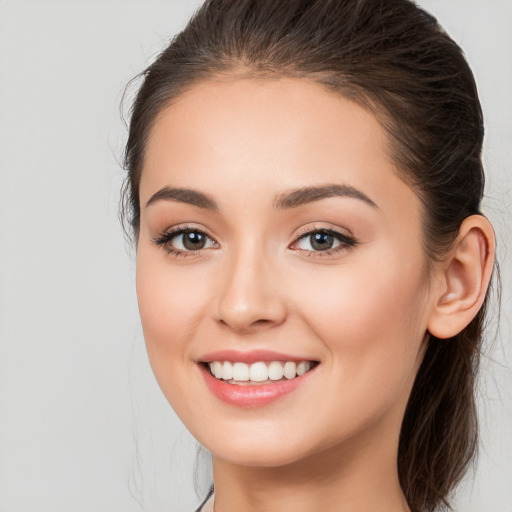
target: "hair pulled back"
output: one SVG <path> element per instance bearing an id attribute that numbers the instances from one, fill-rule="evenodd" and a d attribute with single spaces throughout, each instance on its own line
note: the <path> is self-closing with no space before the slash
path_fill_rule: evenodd
<path id="1" fill-rule="evenodd" d="M 125 154 L 125 166 L 128 172 L 123 192 L 123 206 L 137 239 L 140 219 L 139 185 L 144 163 L 144 151 L 155 117 L 183 92 L 196 84 L 218 76 L 262 77 L 295 77 L 314 81 L 366 107 L 374 113 L 388 133 L 389 151 L 399 174 L 415 191 L 423 203 L 424 249 L 431 260 L 440 259 L 452 244 L 464 219 L 479 212 L 484 183 L 481 153 L 484 132 L 481 109 L 473 76 L 461 50 L 439 26 L 436 19 L 408 0 L 207 0 L 185 28 L 141 75 L 142 83 L 133 103 Z M 413 512 L 424 512 L 447 506 L 450 493 L 463 476 L 476 451 L 477 423 L 474 394 L 485 309 L 485 305 L 473 321 L 458 335 L 448 340 L 440 340 L 430 336 L 428 348 L 414 384 L 401 429 L 398 458 L 398 469 L 402 488 Z"/>

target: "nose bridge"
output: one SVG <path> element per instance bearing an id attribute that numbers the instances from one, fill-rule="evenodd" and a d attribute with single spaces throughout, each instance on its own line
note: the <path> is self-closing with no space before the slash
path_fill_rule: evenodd
<path id="1" fill-rule="evenodd" d="M 259 243 L 255 238 L 245 240 L 231 250 L 229 255 L 225 262 L 225 268 L 222 274 L 222 284 L 219 292 L 217 313 L 219 321 L 238 331 L 247 331 L 257 327 L 275 325 L 283 321 L 286 313 L 283 299 L 280 295 L 276 280 L 277 269 L 267 254 L 263 244 Z"/>

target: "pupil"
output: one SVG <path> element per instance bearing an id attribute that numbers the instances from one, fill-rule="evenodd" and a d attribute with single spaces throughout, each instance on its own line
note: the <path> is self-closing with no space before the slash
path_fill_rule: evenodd
<path id="1" fill-rule="evenodd" d="M 312 247 L 316 250 L 327 250 L 332 248 L 334 240 L 333 236 L 323 233 L 318 233 L 311 235 L 311 243 Z"/>
<path id="2" fill-rule="evenodd" d="M 201 233 L 193 232 L 188 232 L 183 235 L 183 244 L 186 249 L 191 250 L 197 250 L 203 248 L 205 244 L 205 237 Z"/>

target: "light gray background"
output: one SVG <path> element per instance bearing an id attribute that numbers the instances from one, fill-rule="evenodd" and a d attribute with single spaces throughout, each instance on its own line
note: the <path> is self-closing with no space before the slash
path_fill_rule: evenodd
<path id="1" fill-rule="evenodd" d="M 193 463 L 196 445 L 170 409 L 154 381 L 145 356 L 134 291 L 134 254 L 128 254 L 117 218 L 118 192 L 123 174 L 118 164 L 125 135 L 118 110 L 124 84 L 151 61 L 173 33 L 180 29 L 200 1 L 156 0 L 0 0 L 0 512 L 104 512 L 163 511 L 191 511 L 198 501 L 193 489 Z M 456 511 L 465 512 L 512 512 L 512 354 L 510 338 L 511 278 L 510 238 L 512 171 L 512 0 L 425 0 L 420 3 L 430 9 L 465 50 L 479 84 L 487 125 L 485 157 L 489 187 L 484 209 L 497 228 L 504 289 L 501 331 L 494 349 L 483 361 L 480 407 L 482 426 L 480 462 L 475 477 L 468 477 L 458 494 Z"/>

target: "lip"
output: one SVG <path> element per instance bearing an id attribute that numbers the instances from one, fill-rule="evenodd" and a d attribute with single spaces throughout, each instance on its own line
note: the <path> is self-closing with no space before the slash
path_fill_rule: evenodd
<path id="1" fill-rule="evenodd" d="M 305 384 L 316 369 L 316 366 L 306 373 L 290 380 L 282 380 L 273 382 L 268 384 L 246 385 L 231 384 L 225 381 L 215 378 L 208 369 L 206 364 L 202 363 L 198 363 L 199 369 L 208 388 L 212 394 L 222 401 L 228 404 L 240 407 L 249 408 L 255 408 L 264 406 L 272 403 L 282 398 L 291 393 L 300 386 Z M 231 359 L 220 358 L 220 360 L 231 361 Z M 273 361 L 281 359 L 273 358 L 268 360 Z M 261 358 L 256 361 L 266 361 Z M 235 361 L 240 361 L 240 359 L 235 359 Z M 302 361 L 305 359 L 298 359 L 297 360 Z M 274 358 L 276 354 L 272 353 Z"/>
<path id="2" fill-rule="evenodd" d="M 266 350 L 254 350 L 247 352 L 226 349 L 226 350 L 217 351 L 208 353 L 197 359 L 197 362 L 204 363 L 215 361 L 244 362 L 242 363 L 251 364 L 256 362 L 287 361 L 299 362 L 304 361 L 314 361 L 307 357 L 300 357 L 272 351 Z"/>

